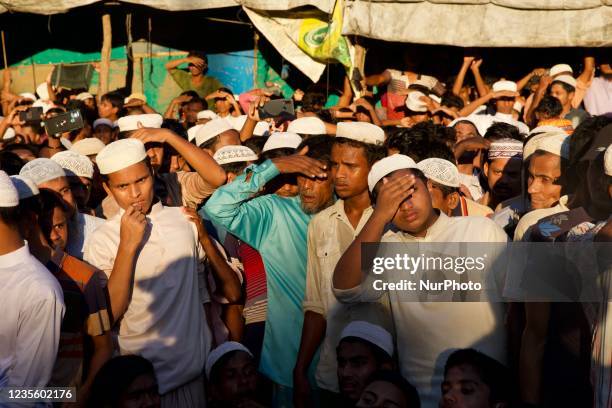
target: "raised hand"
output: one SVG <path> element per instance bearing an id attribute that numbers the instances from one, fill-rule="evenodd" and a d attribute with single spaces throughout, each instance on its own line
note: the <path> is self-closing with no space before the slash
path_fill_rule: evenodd
<path id="1" fill-rule="evenodd" d="M 120 242 L 125 245 L 130 249 L 135 250 L 139 247 L 144 237 L 147 222 L 145 216 L 140 209 L 130 205 L 125 211 L 121 219 L 120 230 Z"/>
<path id="2" fill-rule="evenodd" d="M 391 221 L 397 212 L 402 202 L 409 198 L 414 191 L 415 179 L 414 175 L 407 176 L 404 174 L 396 173 L 388 177 L 384 177 L 382 180 L 382 185 L 379 189 L 376 203 L 375 212 L 387 223 Z"/>
<path id="3" fill-rule="evenodd" d="M 315 178 L 323 178 L 327 177 L 326 166 L 324 163 L 318 160 L 305 156 L 309 148 L 306 146 L 301 151 L 294 155 L 276 158 L 271 160 L 278 169 L 279 172 L 284 174 L 295 173 L 301 174 L 308 177 Z"/>

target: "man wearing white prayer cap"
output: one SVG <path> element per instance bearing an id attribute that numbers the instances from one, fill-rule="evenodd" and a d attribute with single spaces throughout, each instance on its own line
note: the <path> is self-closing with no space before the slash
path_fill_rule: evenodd
<path id="1" fill-rule="evenodd" d="M 97 155 L 106 145 L 99 139 L 95 137 L 91 137 L 89 138 L 81 139 L 73 144 L 70 150 L 86 156 L 94 163 Z"/>
<path id="2" fill-rule="evenodd" d="M 225 171 L 227 175 L 227 183 L 231 183 L 235 178 L 243 172 L 246 167 L 258 160 L 257 154 L 251 149 L 245 146 L 240 145 L 234 146 L 225 146 L 218 150 L 213 157 L 215 160 Z"/>
<path id="3" fill-rule="evenodd" d="M 83 249 L 85 241 L 90 234 L 99 226 L 103 223 L 102 219 L 77 211 L 77 204 L 64 169 L 55 161 L 50 159 L 38 158 L 27 163 L 21 170 L 19 174 L 28 177 L 36 184 L 39 189 L 44 188 L 52 190 L 58 193 L 70 208 L 69 227 L 69 241 L 65 251 L 78 259 L 83 259 Z"/>
<path id="4" fill-rule="evenodd" d="M 563 74 L 554 77 L 550 87 L 550 95 L 558 99 L 563 107 L 560 117 L 566 119 L 571 120 L 573 128 L 577 128 L 580 123 L 589 117 L 588 113 L 582 109 L 573 107 L 572 103 L 576 94 L 577 80 L 570 75 Z"/>
<path id="5" fill-rule="evenodd" d="M 429 114 L 426 102 L 424 100 L 427 96 L 423 93 L 419 91 L 411 91 L 406 98 L 405 104 L 408 110 L 407 116 L 410 120 L 411 126 L 418 123 L 423 122 L 429 119 Z"/>
<path id="6" fill-rule="evenodd" d="M 457 242 L 489 242 L 506 243 L 507 237 L 503 230 L 486 217 L 450 217 L 433 208 L 426 184 L 428 180 L 409 157 L 393 154 L 372 165 L 368 180 L 375 204 L 372 215 L 337 263 L 332 280 L 334 294 L 342 302 L 351 304 L 376 300 L 388 294 L 398 345 L 399 368 L 403 376 L 410 379 L 418 390 L 424 407 L 437 407 L 444 363 L 438 356 L 449 349 L 469 347 L 476 342 L 489 355 L 504 362 L 506 352 L 505 341 L 506 335 L 503 326 L 498 324 L 505 314 L 501 305 L 487 302 L 435 303 L 404 301 L 403 295 L 389 287 L 380 287 L 374 282 L 384 276 L 368 272 L 369 267 L 361 265 L 362 243 L 436 243 L 440 253 L 454 253 Z M 406 278 L 409 273 L 392 276 L 395 272 L 388 271 L 387 282 Z"/>
<path id="7" fill-rule="evenodd" d="M 277 149 L 295 149 L 299 146 L 302 141 L 302 139 L 298 134 L 290 132 L 273 132 L 268 138 L 262 149 L 262 153 Z"/>
<path id="8" fill-rule="evenodd" d="M 299 379 L 298 384 L 308 384 L 307 376 L 313 357 L 310 351 L 320 348 L 320 355 L 315 375 L 316 385 L 321 389 L 331 393 L 339 393 L 335 352 L 341 330 L 352 319 L 366 320 L 389 326 L 390 320 L 386 308 L 377 302 L 351 307 L 344 306 L 335 299 L 330 285 L 321 285 L 320 282 L 331 282 L 335 265 L 341 255 L 368 220 L 372 212 L 367 177 L 372 165 L 386 154 L 382 144 L 385 138 L 384 131 L 378 126 L 364 122 L 339 122 L 331 151 L 331 175 L 334 182 L 335 193 L 338 198 L 334 204 L 315 215 L 308 225 L 307 241 L 308 259 L 306 270 L 306 293 L 303 300 L 304 320 L 300 350 L 294 371 L 294 377 Z M 317 254 L 327 254 L 323 258 Z"/>
<path id="9" fill-rule="evenodd" d="M 64 301 L 60 285 L 51 273 L 30 254 L 29 246 L 20 233 L 19 223 L 22 218 L 18 210 L 19 200 L 19 193 L 13 182 L 5 172 L 0 170 L 0 277 L 3 283 L 0 287 L 0 307 L 2 311 L 0 322 L 0 370 L 4 386 L 21 387 L 45 387 L 49 383 L 57 355 L 60 336 L 60 328 L 65 309 Z"/>
<path id="10" fill-rule="evenodd" d="M 210 110 L 204 110 L 197 113 L 197 124 L 204 124 L 213 119 L 219 118 L 218 117 L 217 115 L 214 111 Z"/>
<path id="11" fill-rule="evenodd" d="M 487 159 L 484 164 L 483 171 L 487 180 L 487 190 L 478 202 L 495 210 L 498 204 L 505 200 L 512 198 L 520 194 L 521 188 L 521 176 L 520 178 L 522 164 L 523 144 L 519 141 L 513 139 L 506 138 L 492 141 L 487 154 Z"/>
<path id="12" fill-rule="evenodd" d="M 571 66 L 567 64 L 557 64 L 553 66 L 549 69 L 549 74 L 553 79 L 558 76 L 563 75 L 573 75 L 573 70 Z"/>
<path id="13" fill-rule="evenodd" d="M 195 136 L 195 144 L 202 149 L 208 152 L 212 156 L 219 149 L 224 146 L 231 145 L 237 145 L 241 144 L 240 136 L 239 132 L 235 129 L 230 122 L 223 118 L 217 118 L 211 120 L 198 129 Z"/>
<path id="14" fill-rule="evenodd" d="M 117 125 L 119 129 L 120 134 L 120 138 L 129 137 L 130 133 L 126 133 L 135 131 L 141 127 L 146 128 L 161 128 L 163 121 L 163 117 L 159 114 L 155 113 L 153 114 L 147 114 L 131 115 L 120 117 L 117 121 Z"/>
<path id="15" fill-rule="evenodd" d="M 273 132 L 268 138 L 262 148 L 260 156 L 260 161 L 282 157 L 290 156 L 296 153 L 296 149 L 303 140 L 298 134 L 287 132 Z M 291 174 L 282 174 L 266 185 L 266 191 L 273 193 L 282 197 L 294 197 L 299 193 L 295 176 Z"/>
<path id="16" fill-rule="evenodd" d="M 360 320 L 354 320 L 347 324 L 338 336 L 338 340 L 335 350 L 337 365 L 337 381 L 339 385 L 339 392 L 341 399 L 351 403 L 357 402 L 362 392 L 368 384 L 369 378 L 378 371 L 393 369 L 394 348 L 392 335 L 388 330 L 378 324 Z M 359 361 L 359 364 L 354 364 L 353 361 Z"/>
<path id="17" fill-rule="evenodd" d="M 62 166 L 65 172 L 76 203 L 79 210 L 86 213 L 91 212 L 88 209 L 89 199 L 91 194 L 94 174 L 94 167 L 93 163 L 88 157 L 77 152 L 69 150 L 57 153 L 50 158 Z"/>
<path id="18" fill-rule="evenodd" d="M 92 126 L 93 132 L 93 136 L 101 141 L 106 145 L 117 139 L 117 133 L 119 130 L 115 122 L 105 118 L 99 118 L 94 121 Z"/>
<path id="19" fill-rule="evenodd" d="M 327 133 L 325 123 L 320 118 L 312 116 L 308 116 L 306 117 L 298 118 L 290 122 L 286 132 L 294 133 L 298 134 L 303 138 L 307 135 L 323 135 Z"/>
<path id="20" fill-rule="evenodd" d="M 144 143 L 135 137 L 112 142 L 98 154 L 97 163 L 104 180 L 104 188 L 122 210 L 95 231 L 88 241 L 85 251 L 85 260 L 109 276 L 108 288 L 114 320 L 119 322 L 118 342 L 120 354 L 138 354 L 153 362 L 163 406 L 179 406 L 179 401 L 192 401 L 188 406 L 204 406 L 206 402 L 202 374 L 211 343 L 211 337 L 200 300 L 198 286 L 198 262 L 204 261 L 205 255 L 199 242 L 197 230 L 180 207 L 166 207 L 155 197 L 153 172 L 148 162 Z M 173 342 L 164 341 L 166 335 L 172 335 Z"/>

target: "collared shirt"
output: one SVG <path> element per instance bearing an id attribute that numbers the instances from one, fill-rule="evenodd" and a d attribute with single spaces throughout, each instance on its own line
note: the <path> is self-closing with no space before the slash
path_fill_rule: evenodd
<path id="1" fill-rule="evenodd" d="M 150 360 L 154 366 L 161 394 L 166 393 L 192 380 L 202 372 L 211 342 L 211 337 L 205 318 L 198 291 L 198 263 L 205 258 L 199 242 L 196 228 L 177 207 L 165 207 L 158 202 L 153 205 L 147 217 L 146 239 L 140 247 L 135 265 L 133 291 L 129 305 L 120 322 L 118 337 L 118 342 L 121 354 L 138 354 Z M 121 217 L 125 211 L 121 211 L 97 230 L 88 241 L 85 252 L 85 260 L 110 276 L 119 246 Z"/>
<path id="2" fill-rule="evenodd" d="M 0 308 L 2 315 L 0 322 L 0 383 L 4 386 L 29 387 L 46 387 L 50 379 L 56 358 L 60 337 L 60 328 L 65 309 L 63 295 L 59 284 L 52 274 L 30 254 L 28 244 L 10 253 L 0 256 Z"/>
<path id="3" fill-rule="evenodd" d="M 83 259 L 84 253 L 84 248 L 87 238 L 99 227 L 104 224 L 105 220 L 104 219 L 77 212 L 74 219 L 69 222 L 69 237 L 66 249 L 67 253 L 79 259 Z"/>
<path id="4" fill-rule="evenodd" d="M 348 323 L 355 320 L 363 320 L 380 325 L 391 331 L 391 325 L 389 312 L 383 304 L 376 302 L 345 305 L 337 301 L 332 290 L 332 279 L 335 266 L 344 252 L 355 239 L 371 215 L 373 210 L 371 206 L 364 210 L 356 228 L 352 226 L 345 212 L 343 200 L 338 200 L 334 205 L 322 211 L 313 217 L 308 227 L 308 259 L 306 283 L 306 293 L 303 304 L 304 312 L 309 311 L 320 314 L 325 317 L 327 325 L 316 373 L 317 385 L 321 388 L 338 393 L 336 350 L 341 332 Z"/>
<path id="5" fill-rule="evenodd" d="M 560 198 L 558 203 L 554 206 L 549 208 L 533 210 L 527 213 L 519 220 L 514 233 L 514 241 L 529 241 L 531 229 L 533 225 L 537 224 L 540 219 L 558 213 L 570 210 L 567 206 L 568 196 L 566 195 Z"/>
<path id="6" fill-rule="evenodd" d="M 506 337 L 503 320 L 503 311 L 500 303 L 477 302 L 450 303 L 446 302 L 407 302 L 400 299 L 401 294 L 396 291 L 388 291 L 393 319 L 396 331 L 396 344 L 401 345 L 398 349 L 400 369 L 405 378 L 409 378 L 418 390 L 423 408 L 437 408 L 445 362 L 452 349 L 473 347 L 504 363 L 506 352 L 505 342 Z M 410 243 L 423 242 L 451 243 L 464 242 L 479 242 L 502 243 L 507 241 L 506 233 L 486 217 L 449 217 L 441 213 L 437 220 L 428 230 L 425 237 L 419 238 L 404 232 L 386 231 L 380 242 Z M 384 293 L 372 289 L 373 274 L 368 274 L 359 286 L 347 290 L 333 289 L 336 296 L 341 302 L 365 302 L 375 300 Z"/>
<path id="7" fill-rule="evenodd" d="M 479 172 L 474 168 L 474 174 L 470 175 L 462 173 L 459 173 L 459 179 L 460 183 L 467 187 L 471 195 L 473 200 L 476 201 L 480 199 L 483 195 L 483 190 L 479 180 Z"/>
<path id="8" fill-rule="evenodd" d="M 284 198 L 273 194 L 253 198 L 268 182 L 280 174 L 279 170 L 268 160 L 261 164 L 249 167 L 245 173 L 239 176 L 231 183 L 220 187 L 210 198 L 203 209 L 212 222 L 221 226 L 258 251 L 263 259 L 267 276 L 268 306 L 263 347 L 260 364 L 260 371 L 276 383 L 289 387 L 293 385 L 293 371 L 300 344 L 303 321 L 302 303 L 305 291 L 307 252 L 307 226 L 312 216 L 302 211 L 300 197 Z"/>

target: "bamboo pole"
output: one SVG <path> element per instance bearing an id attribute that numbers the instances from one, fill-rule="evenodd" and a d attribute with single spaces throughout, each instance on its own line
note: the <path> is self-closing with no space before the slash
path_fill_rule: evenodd
<path id="1" fill-rule="evenodd" d="M 100 74 L 99 87 L 97 97 L 99 102 L 102 95 L 103 95 L 109 91 L 109 80 L 110 62 L 112 43 L 112 36 L 111 19 L 110 14 L 107 13 L 102 16 L 103 40 L 101 54 Z"/>
<path id="2" fill-rule="evenodd" d="M 3 53 L 4 69 L 7 69 L 8 67 L 8 63 L 6 51 L 5 38 L 4 30 L 1 31 L 2 49 Z"/>

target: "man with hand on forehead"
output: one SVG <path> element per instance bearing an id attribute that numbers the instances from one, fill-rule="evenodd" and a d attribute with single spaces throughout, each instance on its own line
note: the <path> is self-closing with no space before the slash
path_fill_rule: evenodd
<path id="1" fill-rule="evenodd" d="M 308 259 L 306 275 L 306 292 L 303 303 L 304 320 L 300 350 L 294 371 L 294 403 L 296 407 L 307 405 L 311 387 L 307 379 L 308 369 L 318 348 L 322 345 L 316 377 L 318 387 L 325 391 L 321 395 L 323 405 L 333 402 L 338 396 L 338 385 L 334 352 L 342 328 L 351 320 L 364 320 L 391 325 L 384 306 L 376 303 L 344 306 L 336 300 L 331 289 L 331 281 L 335 265 L 343 252 L 355 238 L 372 213 L 367 182 L 367 175 L 373 163 L 384 157 L 384 131 L 378 126 L 363 122 L 342 122 L 337 124 L 337 130 L 331 150 L 331 174 L 338 199 L 335 204 L 314 216 L 308 227 Z"/>
<path id="2" fill-rule="evenodd" d="M 119 322 L 118 344 L 121 354 L 139 354 L 152 362 L 157 376 L 163 407 L 194 406 L 205 406 L 203 379 L 201 375 L 211 343 L 211 337 L 199 299 L 197 274 L 199 262 L 204 260 L 205 255 L 199 243 L 197 229 L 180 208 L 164 206 L 155 196 L 153 174 L 143 142 L 134 138 L 112 142 L 98 154 L 97 161 L 107 193 L 114 198 L 121 210 L 97 230 L 88 240 L 84 259 L 108 275 L 108 289 L 113 320 Z"/>
<path id="3" fill-rule="evenodd" d="M 433 208 L 426 184 L 427 180 L 414 161 L 406 156 L 397 154 L 385 158 L 374 164 L 368 176 L 368 186 L 376 203 L 373 213 L 357 237 L 340 258 L 333 274 L 333 290 L 339 301 L 349 303 L 375 301 L 388 292 L 392 316 L 397 333 L 397 344 L 403 345 L 399 350 L 399 362 L 402 375 L 411 380 L 418 390 L 425 408 L 437 407 L 439 387 L 442 381 L 443 361 L 439 356 L 453 348 L 463 348 L 476 344 L 490 356 L 503 361 L 506 353 L 502 305 L 485 301 L 456 303 L 444 302 L 404 302 L 399 291 L 373 289 L 374 274 L 370 272 L 361 273 L 361 246 L 365 242 L 424 243 L 490 242 L 504 243 L 508 240 L 503 230 L 486 217 L 449 217 Z"/>

